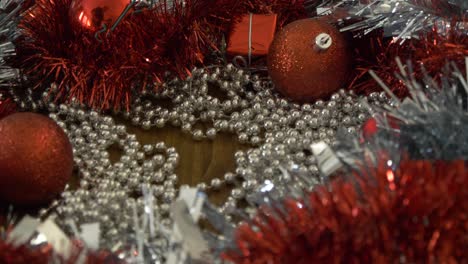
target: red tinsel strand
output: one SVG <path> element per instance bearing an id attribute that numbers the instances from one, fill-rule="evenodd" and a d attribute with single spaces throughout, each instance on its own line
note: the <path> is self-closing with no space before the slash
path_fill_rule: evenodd
<path id="1" fill-rule="evenodd" d="M 251 264 L 256 263 L 399 263 L 403 260 L 407 263 L 457 263 L 468 260 L 468 236 L 468 191 L 465 187 L 468 182 L 468 171 L 464 161 L 445 162 L 441 161 L 416 161 L 404 160 L 397 171 L 389 170 L 384 161 L 378 169 L 365 174 L 355 175 L 356 185 L 341 179 L 336 179 L 328 186 L 318 187 L 302 201 L 289 200 L 283 203 L 287 216 L 260 212 L 251 225 L 245 223 L 239 227 L 236 234 L 238 250 L 223 253 L 224 259 L 237 263 Z"/>
<path id="2" fill-rule="evenodd" d="M 356 47 L 356 76 L 348 88 L 359 92 L 368 93 L 377 91 L 381 91 L 381 87 L 368 75 L 368 70 L 373 70 L 392 90 L 397 96 L 402 97 L 407 96 L 407 89 L 404 83 L 394 75 L 400 71 L 394 58 L 399 57 L 404 64 L 408 59 L 414 64 L 414 77 L 418 79 L 424 76 L 420 66 L 424 66 L 428 73 L 437 79 L 441 69 L 445 66 L 448 61 L 455 63 L 461 67 L 464 65 L 466 56 L 468 56 L 468 36 L 464 34 L 458 34 L 456 31 L 448 32 L 446 36 L 437 33 L 436 28 L 432 32 L 422 36 L 418 39 L 406 40 L 403 44 L 393 42 L 391 39 L 382 39 L 380 35 L 376 34 L 368 39 L 368 44 L 361 40 L 359 43 L 364 45 Z"/>
<path id="3" fill-rule="evenodd" d="M 25 13 L 19 26 L 24 36 L 16 43 L 18 55 L 15 60 L 15 66 L 22 69 L 32 82 L 35 88 L 45 88 L 53 82 L 57 85 L 57 100 L 62 101 L 74 98 L 92 107 L 104 109 L 125 107 L 129 106 L 132 94 L 148 88 L 159 89 L 158 83 L 162 81 L 167 72 L 175 73 L 181 77 L 186 76 L 192 67 L 206 63 L 205 58 L 218 49 L 223 36 L 227 36 L 234 22 L 243 15 L 250 12 L 259 13 L 274 12 L 279 13 L 280 25 L 305 16 L 303 1 L 285 0 L 264 1 L 260 0 L 209 0 L 172 1 L 174 8 L 167 10 L 165 1 L 161 1 L 153 8 L 130 14 L 111 32 L 100 34 L 100 39 L 95 39 L 95 33 L 83 27 L 69 16 L 71 0 L 37 0 L 35 6 Z"/>

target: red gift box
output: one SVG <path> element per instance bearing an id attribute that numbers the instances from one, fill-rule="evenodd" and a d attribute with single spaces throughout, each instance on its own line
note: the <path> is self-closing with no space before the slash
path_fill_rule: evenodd
<path id="1" fill-rule="evenodd" d="M 266 15 L 248 14 L 243 17 L 241 21 L 235 25 L 228 42 L 227 52 L 231 54 L 256 56 L 267 55 L 270 46 L 273 40 L 275 32 L 277 20 L 277 14 Z"/>

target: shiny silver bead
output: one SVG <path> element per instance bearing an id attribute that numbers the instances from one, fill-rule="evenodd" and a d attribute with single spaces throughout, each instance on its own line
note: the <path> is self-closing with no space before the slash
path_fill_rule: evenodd
<path id="1" fill-rule="evenodd" d="M 257 181 L 253 179 L 249 179 L 247 180 L 242 183 L 242 187 L 246 190 L 251 190 L 257 187 L 258 185 Z M 233 195 L 234 197 L 234 194 Z"/>
<path id="2" fill-rule="evenodd" d="M 241 199 L 243 198 L 245 193 L 244 192 L 242 189 L 233 189 L 231 192 L 232 197 L 236 199 Z"/>
<path id="3" fill-rule="evenodd" d="M 197 183 L 197 188 L 201 191 L 205 191 L 207 189 L 207 185 L 204 183 L 199 183 L 198 185 Z"/>
<path id="4" fill-rule="evenodd" d="M 233 183 L 236 177 L 233 173 L 228 172 L 228 174 L 227 172 L 224 176 L 225 181 L 230 184 L 231 183 Z"/>
<path id="5" fill-rule="evenodd" d="M 204 137 L 204 135 L 202 131 L 198 129 L 194 131 L 193 134 L 193 139 L 198 141 L 203 139 Z"/>
<path id="6" fill-rule="evenodd" d="M 216 178 L 215 178 L 211 180 L 211 185 L 210 183 L 211 187 L 214 187 L 212 188 L 217 189 L 221 187 L 222 183 L 222 181 L 220 179 Z"/>
<path id="7" fill-rule="evenodd" d="M 206 134 L 209 139 L 215 139 L 215 138 L 217 134 L 216 129 L 212 128 L 211 128 L 207 130 Z"/>

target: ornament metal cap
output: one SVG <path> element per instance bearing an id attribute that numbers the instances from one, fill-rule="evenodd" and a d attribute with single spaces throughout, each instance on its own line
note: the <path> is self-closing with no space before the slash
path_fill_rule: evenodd
<path id="1" fill-rule="evenodd" d="M 325 33 L 320 33 L 315 39 L 315 43 L 314 48 L 318 51 L 324 51 L 330 48 L 333 42 L 333 40 L 331 36 L 329 34 Z"/>

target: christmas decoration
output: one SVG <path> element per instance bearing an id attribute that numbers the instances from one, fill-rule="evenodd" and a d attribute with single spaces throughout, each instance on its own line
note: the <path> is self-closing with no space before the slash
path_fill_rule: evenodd
<path id="1" fill-rule="evenodd" d="M 358 92 L 368 93 L 380 90 L 379 85 L 371 78 L 369 78 L 368 71 L 373 70 L 389 87 L 398 97 L 402 98 L 408 95 L 408 90 L 405 85 L 394 73 L 400 71 L 401 65 L 400 66 L 394 58 L 399 57 L 401 61 L 411 60 L 415 66 L 412 75 L 417 79 L 422 79 L 426 72 L 437 80 L 441 67 L 442 69 L 448 60 L 455 63 L 462 68 L 464 64 L 464 59 L 468 54 L 468 34 L 461 34 L 456 30 L 452 29 L 449 34 L 444 36 L 434 31 L 418 38 L 409 40 L 402 45 L 394 42 L 390 39 L 381 39 L 378 34 L 371 37 L 360 47 L 356 48 L 356 72 L 354 80 L 349 84 L 349 88 Z M 423 64 L 424 68 L 418 67 Z"/>
<path id="2" fill-rule="evenodd" d="M 127 6 L 131 4 L 129 0 L 110 1 L 111 0 L 73 0 L 70 5 L 70 13 L 71 19 L 77 21 L 85 27 L 87 28 L 100 29 L 104 24 L 106 28 L 110 28 L 118 19 L 123 13 Z"/>
<path id="3" fill-rule="evenodd" d="M 465 134 L 468 129 L 465 124 L 468 75 L 463 75 L 453 64 L 441 72 L 442 79 L 440 83 L 426 76 L 417 82 L 412 76 L 412 67 L 410 63 L 401 69 L 400 76 L 408 88 L 412 98 L 401 102 L 376 75 L 371 73 L 390 95 L 396 107 L 387 114 L 379 107 L 369 109 L 377 112 L 373 117 L 380 129 L 365 142 L 360 143 L 358 136 L 340 133 L 332 154 L 326 150 L 314 153 L 321 173 L 325 173 L 332 163 L 341 170 L 336 178 L 328 178 L 326 185 L 316 187 L 311 193 L 304 189 L 308 182 L 304 175 L 290 175 L 297 186 L 289 185 L 290 195 L 279 197 L 270 192 L 275 188 L 269 182 L 259 189 L 258 201 L 264 201 L 257 214 L 248 222 L 239 226 L 231 238 L 235 241 L 224 241 L 224 258 L 235 263 L 280 263 L 351 262 L 382 262 L 389 263 L 404 260 L 410 262 L 426 261 L 444 262 L 448 261 L 457 262 L 466 260 L 468 256 L 464 249 L 468 246 L 468 239 L 464 236 L 468 231 L 467 204 L 468 192 L 462 187 L 467 181 Z M 399 119 L 399 129 L 394 128 L 395 117 Z"/>
<path id="4" fill-rule="evenodd" d="M 196 140 L 213 140 L 219 133 L 228 132 L 235 134 L 240 142 L 252 147 L 248 151 L 235 153 L 237 169 L 205 183 L 196 184 L 198 189 L 205 191 L 215 191 L 234 186 L 221 210 L 227 217 L 231 217 L 242 200 L 253 195 L 264 180 L 270 180 L 274 183 L 280 182 L 282 167 L 289 168 L 288 164 L 299 164 L 297 170 L 313 174 L 314 184 L 321 182 L 313 157 L 303 148 L 316 139 L 333 143 L 338 126 L 354 132 L 368 117 L 360 102 L 362 98 L 342 90 L 331 96 L 330 102 L 318 101 L 314 104 L 299 105 L 288 101 L 277 94 L 272 88 L 271 79 L 263 79 L 244 70 L 229 65 L 219 68 L 196 69 L 191 72 L 191 78 L 185 80 L 177 79 L 165 83 L 165 90 L 161 92 L 146 92 L 144 97 L 133 100 L 129 112 L 117 113 L 129 122 L 145 130 L 172 125 L 176 126 Z M 58 123 L 63 124 L 75 151 L 74 157 L 80 181 L 77 190 L 67 190 L 47 208 L 40 212 L 41 217 L 56 213 L 58 224 L 66 230 L 72 228 L 66 219 L 75 219 L 78 226 L 94 221 L 101 224 L 102 232 L 100 243 L 101 248 L 106 248 L 130 258 L 134 257 L 132 248 L 141 241 L 152 241 L 137 252 L 146 252 L 137 258 L 164 260 L 168 247 L 168 234 L 164 231 L 174 223 L 170 213 L 170 205 L 176 196 L 179 177 L 175 173 L 179 160 L 177 151 L 163 142 L 144 145 L 111 117 L 83 107 L 76 101 L 69 105 L 58 105 L 51 101 L 57 91 L 53 87 L 44 93 L 42 98 L 14 96 L 22 99 L 19 103 L 29 110 L 35 104 L 40 112 L 49 112 L 49 116 Z M 108 150 L 109 146 L 117 146 L 122 149 L 122 158 L 113 164 L 110 160 Z M 387 97 L 377 94 L 368 97 L 369 104 L 381 105 L 388 101 Z M 228 96 L 222 99 L 213 97 L 209 94 L 208 87 L 222 91 Z M 167 108 L 152 100 L 172 100 L 172 105 Z M 154 223 L 143 227 L 136 226 L 135 222 L 149 221 L 154 218 Z M 206 130 L 195 128 L 200 123 L 205 123 Z M 143 209 L 142 203 L 152 210 Z M 138 221 L 133 216 L 136 209 Z"/>
<path id="5" fill-rule="evenodd" d="M 306 102 L 310 102 L 314 100 L 325 98 L 344 86 L 350 71 L 350 65 L 351 61 L 346 38 L 334 27 L 323 20 L 315 19 L 304 19 L 292 23 L 288 25 L 280 32 L 276 36 L 273 42 L 268 55 L 268 70 L 276 88 L 283 94 L 295 101 Z"/>
<path id="6" fill-rule="evenodd" d="M 7 218 L 5 223 L 0 226 L 0 263 L 21 264 L 35 263 L 39 264 L 54 263 L 72 264 L 77 263 L 99 264 L 104 263 L 124 263 L 116 256 L 109 253 L 111 252 L 100 250 L 93 250 L 86 245 L 86 241 L 80 240 L 70 240 L 56 224 L 50 218 L 42 222 L 38 219 L 27 216 L 23 217 L 18 223 L 15 223 L 16 215 L 10 214 Z M 63 256 L 63 252 L 70 250 L 67 257 Z M 70 248 L 65 250 L 68 244 Z M 90 235 L 82 233 L 85 236 Z M 59 237 L 61 240 L 57 241 Z"/>
<path id="7" fill-rule="evenodd" d="M 363 9 L 363 1 L 223 0 L 110 2 L 81 0 L 37 0 L 32 8 L 23 3 L 20 27 L 4 18 L 16 19 L 15 5 L 1 8 L 12 0 L 0 0 L 0 34 L 7 33 L 0 44 L 0 66 L 17 75 L 0 75 L 0 119 L 0 152 L 0 156 L 14 144 L 1 144 L 21 137 L 28 150 L 12 163 L 0 163 L 0 181 L 6 183 L 24 170 L 42 170 L 48 163 L 38 160 L 41 141 L 26 139 L 43 134 L 35 131 L 23 137 L 20 133 L 3 135 L 2 121 L 15 116 L 14 111 L 35 111 L 48 116 L 64 131 L 73 149 L 73 155 L 60 155 L 59 161 L 69 158 L 70 171 L 73 159 L 75 176 L 69 188 L 53 190 L 47 207 L 38 208 L 37 226 L 28 228 L 18 225 L 19 237 L 0 226 L 0 262 L 24 261 L 75 263 L 92 262 L 87 255 L 97 255 L 96 262 L 156 263 L 223 262 L 220 257 L 236 263 L 385 262 L 462 262 L 468 257 L 463 249 L 467 247 L 467 202 L 465 161 L 468 155 L 467 78 L 464 73 L 466 50 L 465 17 L 457 13 L 465 4 L 459 1 L 366 1 L 371 6 Z M 212 140 L 222 133 L 231 133 L 247 150 L 234 153 L 235 169 L 192 188 L 180 186 L 177 171 L 180 157 L 177 150 L 164 142 L 144 144 L 126 130 L 129 125 L 145 130 L 174 126 L 197 141 Z M 231 58 L 252 59 L 261 48 L 269 46 L 275 29 L 285 41 L 271 44 L 277 66 L 284 62 L 298 71 L 285 73 L 281 67 L 266 77 L 262 58 L 241 66 Z M 39 194 L 42 186 L 33 186 L 10 183 L 9 192 L 27 186 L 23 194 Z M 221 192 L 227 197 L 220 206 L 209 203 L 212 194 Z M 34 165 L 17 166 L 4 175 L 2 165 L 28 161 Z M 353 82 L 348 83 L 351 57 L 358 72 Z M 401 12 L 403 18 L 415 17 L 405 21 L 388 12 L 384 3 Z M 111 162 L 110 149 L 117 147 L 122 152 L 119 159 Z M 307 7 L 312 15 L 330 15 L 301 21 Z M 364 38 L 347 38 L 339 32 L 338 27 Z M 268 25 L 257 31 L 257 23 L 264 19 Z M 26 131 L 33 129 L 30 122 L 20 122 Z M 54 139 L 47 144 L 57 145 L 65 141 Z M 23 237 L 25 230 L 32 230 L 29 237 Z M 314 75 L 297 76 L 308 71 Z M 447 58 L 453 62 L 444 68 Z"/>
<path id="8" fill-rule="evenodd" d="M 335 15 L 344 11 L 347 15 L 336 18 L 335 22 L 340 25 L 340 30 L 345 32 L 350 31 L 354 33 L 356 37 L 353 42 L 353 48 L 358 52 L 353 55 L 356 61 L 354 79 L 347 87 L 358 92 L 369 93 L 380 89 L 372 79 L 368 78 L 367 71 L 372 68 L 400 98 L 408 95 L 404 85 L 395 77 L 393 73 L 400 70 L 394 59 L 399 56 L 403 61 L 410 59 L 415 65 L 423 63 L 431 76 L 435 76 L 448 59 L 462 66 L 463 57 L 467 55 L 467 36 L 466 27 L 467 21 L 466 17 L 467 7 L 464 1 L 438 0 L 425 1 L 413 0 L 404 0 L 392 1 L 382 0 L 360 1 L 338 1 L 324 2 L 317 10 L 325 14 Z M 414 73 L 416 78 L 420 78 L 425 74 L 417 69 Z"/>
<path id="9" fill-rule="evenodd" d="M 227 50 L 230 54 L 249 56 L 247 57 L 262 55 L 267 55 L 269 48 L 274 36 L 276 28 L 277 15 L 259 15 L 251 14 L 249 15 L 245 15 L 240 22 L 235 25 L 233 31 L 230 36 Z"/>
<path id="10" fill-rule="evenodd" d="M 375 30 L 383 28 L 385 36 L 390 37 L 394 37 L 393 41 L 403 43 L 408 39 L 414 37 L 418 38 L 421 33 L 433 31 L 433 27 L 442 35 L 452 31 L 454 28 L 466 34 L 466 13 L 468 9 L 466 1 L 460 0 L 399 0 L 395 1 L 381 0 L 360 1 L 345 1 L 339 0 L 334 2 L 334 6 L 341 6 L 346 2 L 346 7 L 349 11 L 350 16 L 363 19 L 340 30 L 344 31 L 353 31 L 358 35 L 365 35 Z"/>
<path id="11" fill-rule="evenodd" d="M 426 74 L 419 83 L 414 80 L 413 67 L 410 63 L 403 68 L 399 74 L 402 81 L 406 86 L 412 99 L 400 102 L 396 95 L 391 96 L 398 108 L 391 110 L 388 115 L 392 118 L 381 118 L 376 119 L 378 127 L 388 127 L 387 133 L 398 132 L 398 142 L 402 151 L 414 159 L 445 160 L 468 159 L 468 147 L 465 143 L 467 139 L 465 131 L 468 131 L 466 124 L 467 112 L 466 101 L 468 97 L 467 89 L 468 73 L 463 74 L 453 62 L 444 68 L 439 75 L 440 80 L 432 79 Z M 388 91 L 390 90 L 376 74 L 371 72 L 381 85 Z M 465 58 L 466 64 L 468 66 L 468 58 Z M 399 121 L 395 125 L 395 118 Z M 397 124 L 398 129 L 394 130 Z M 398 60 L 398 64 L 403 65 Z"/>
<path id="12" fill-rule="evenodd" d="M 391 160 L 380 158 L 378 169 L 364 168 L 359 174 L 348 175 L 354 178 L 355 184 L 341 179 L 334 180 L 326 187 L 319 187 L 302 199 L 289 199 L 273 208 L 263 209 L 251 223 L 241 225 L 236 232 L 237 251 L 226 252 L 224 258 L 235 263 L 306 263 L 329 262 L 382 262 L 389 263 L 404 260 L 409 262 L 428 261 L 444 262 L 449 261 L 461 261 L 468 258 L 466 251 L 468 240 L 465 236 L 467 230 L 468 193 L 463 186 L 468 182 L 468 174 L 463 161 L 444 162 L 405 160 L 399 165 L 392 167 Z"/>
<path id="13" fill-rule="evenodd" d="M 62 192 L 66 184 L 70 179 L 73 167 L 73 155 L 71 145 L 62 129 L 55 123 L 51 120 L 41 115 L 32 113 L 15 113 L 0 120 L 0 179 L 1 183 L 0 190 L 0 197 L 4 200 L 17 205 L 35 205 L 45 203 L 49 201 Z"/>
<path id="14" fill-rule="evenodd" d="M 19 36 L 19 32 L 17 30 L 17 24 L 19 19 L 19 15 L 22 1 L 18 0 L 19 1 L 2 0 L 0 3 L 0 68 L 0 97 L 1 95 L 3 86 L 10 85 L 15 82 L 19 75 L 18 70 L 6 64 L 6 61 L 15 55 L 15 47 L 13 41 Z"/>
<path id="15" fill-rule="evenodd" d="M 235 21 L 250 12 L 259 14 L 268 13 L 280 14 L 277 22 L 281 24 L 306 14 L 301 1 L 277 0 L 266 3 L 262 0 L 234 0 L 158 1 L 153 7 L 141 9 L 126 16 L 112 32 L 105 32 L 98 34 L 85 28 L 79 23 L 72 23 L 70 19 L 74 20 L 82 14 L 71 10 L 72 0 L 39 0 L 34 7 L 25 13 L 19 26 L 23 36 L 17 43 L 18 54 L 13 64 L 21 69 L 35 88 L 46 89 L 51 83 L 55 83 L 59 92 L 56 99 L 63 102 L 74 98 L 94 108 L 105 109 L 124 107 L 128 109 L 133 95 L 145 90 L 158 90 L 162 88 L 161 84 L 169 73 L 184 77 L 188 75 L 193 66 L 206 63 L 206 58 L 218 52 L 223 38 L 228 32 Z M 73 16 L 63 15 L 72 12 Z"/>

